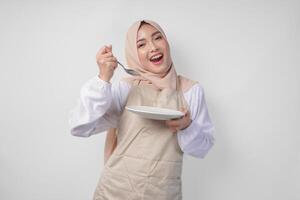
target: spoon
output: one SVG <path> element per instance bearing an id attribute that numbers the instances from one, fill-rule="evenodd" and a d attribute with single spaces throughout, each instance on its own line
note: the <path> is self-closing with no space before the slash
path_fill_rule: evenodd
<path id="1" fill-rule="evenodd" d="M 124 64 L 122 64 L 118 61 L 116 62 L 120 65 L 122 65 L 121 66 L 125 71 L 127 73 L 134 76 L 139 76 L 140 75 L 139 72 L 136 71 L 132 69 L 125 68 L 123 65 Z"/>

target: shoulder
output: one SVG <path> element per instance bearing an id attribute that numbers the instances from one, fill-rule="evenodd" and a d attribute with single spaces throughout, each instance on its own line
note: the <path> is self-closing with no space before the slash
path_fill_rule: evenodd
<path id="1" fill-rule="evenodd" d="M 181 75 L 178 75 L 178 77 L 181 87 L 181 89 L 184 93 L 188 91 L 195 86 L 198 82 L 194 80 L 193 80 Z"/>
<path id="2" fill-rule="evenodd" d="M 204 89 L 202 85 L 198 82 L 197 82 L 190 88 L 185 92 L 184 93 L 184 97 L 189 108 L 191 113 L 192 119 L 196 119 L 196 117 L 201 110 L 203 110 L 203 106 L 205 106 L 205 98 Z"/>
<path id="3" fill-rule="evenodd" d="M 195 92 L 195 91 L 199 92 L 203 90 L 203 88 L 201 84 L 197 81 L 193 80 L 181 75 L 178 75 L 179 80 L 181 85 L 182 91 L 185 93 Z"/>
<path id="4" fill-rule="evenodd" d="M 193 107 L 196 107 L 201 104 L 204 98 L 205 98 L 204 91 L 205 93 L 204 88 L 201 83 L 197 82 L 199 81 L 194 81 L 189 79 L 185 79 L 185 81 L 192 82 L 192 84 L 189 84 L 189 88 L 188 88 L 184 91 L 183 92 L 185 98 L 188 104 Z"/>
<path id="5" fill-rule="evenodd" d="M 184 92 L 184 95 L 187 100 L 192 101 L 196 101 L 203 98 L 204 94 L 204 89 L 202 85 L 198 82 L 194 84 L 194 85 Z"/>
<path id="6" fill-rule="evenodd" d="M 196 81 L 186 77 L 187 76 L 179 75 L 178 76 L 179 80 L 184 83 L 190 82 L 195 83 L 199 82 L 197 81 Z"/>

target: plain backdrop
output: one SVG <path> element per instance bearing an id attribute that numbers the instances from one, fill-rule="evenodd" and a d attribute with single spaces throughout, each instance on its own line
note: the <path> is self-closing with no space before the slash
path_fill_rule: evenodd
<path id="1" fill-rule="evenodd" d="M 208 109 L 216 129 L 214 146 L 203 160 L 185 155 L 183 171 L 183 200 L 300 200 L 300 130 L 299 126 L 300 112 L 299 104 L 300 100 L 300 1 L 235 0 L 163 1 L 115 1 L 111 0 L 103 1 L 33 1 L 1 0 L 0 5 L 0 61 L 1 66 L 0 81 L 1 98 L 0 161 L 0 200 L 86 200 L 91 199 L 103 167 L 103 152 L 105 137 L 105 132 L 86 138 L 71 136 L 68 124 L 69 111 L 74 107 L 83 83 L 98 74 L 95 56 L 99 48 L 106 44 L 112 44 L 115 56 L 125 64 L 124 49 L 126 31 L 133 22 L 140 19 L 150 19 L 159 23 L 165 31 L 170 42 L 172 56 L 178 72 L 201 83 L 204 88 Z M 118 67 L 113 81 L 117 81 L 126 74 Z"/>

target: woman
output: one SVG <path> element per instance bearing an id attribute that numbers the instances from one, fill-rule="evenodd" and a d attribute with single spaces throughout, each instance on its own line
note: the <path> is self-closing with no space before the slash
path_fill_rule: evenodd
<path id="1" fill-rule="evenodd" d="M 199 158 L 204 158 L 207 153 L 214 143 L 214 127 L 209 116 L 205 101 L 204 90 L 200 84 L 177 74 L 171 58 L 169 44 L 165 34 L 158 24 L 149 20 L 142 20 L 134 23 L 128 30 L 125 49 L 126 57 L 128 66 L 139 72 L 141 76 L 134 76 L 124 79 L 118 83 L 112 85 L 110 81 L 117 66 L 117 60 L 113 55 L 111 45 L 102 47 L 96 55 L 99 70 L 99 74 L 88 81 L 81 89 L 81 97 L 70 118 L 71 133 L 76 136 L 87 137 L 109 129 L 106 148 L 111 149 L 106 157 L 105 166 L 94 194 L 94 200 L 110 199 L 114 200 L 123 199 L 146 199 L 169 200 L 182 199 L 181 186 L 181 176 L 183 152 Z M 160 107 L 183 111 L 185 115 L 181 118 L 166 121 L 146 119 L 127 111 L 124 106 L 139 105 Z"/>
<path id="2" fill-rule="evenodd" d="M 113 152 L 116 147 L 117 143 L 117 139 L 116 130 L 115 128 L 112 128 L 108 130 L 106 136 L 105 144 L 104 149 L 104 163 L 105 165 L 110 156 Z"/>

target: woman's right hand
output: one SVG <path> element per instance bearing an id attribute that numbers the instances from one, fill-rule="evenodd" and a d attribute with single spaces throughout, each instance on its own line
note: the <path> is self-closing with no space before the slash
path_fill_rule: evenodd
<path id="1" fill-rule="evenodd" d="M 103 80 L 107 82 L 109 82 L 113 75 L 114 71 L 117 67 L 118 66 L 117 59 L 113 56 L 112 49 L 112 45 L 107 45 L 109 46 L 103 46 L 98 52 L 96 56 L 96 60 L 98 65 L 99 71 L 98 77 Z"/>

